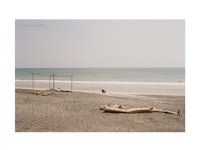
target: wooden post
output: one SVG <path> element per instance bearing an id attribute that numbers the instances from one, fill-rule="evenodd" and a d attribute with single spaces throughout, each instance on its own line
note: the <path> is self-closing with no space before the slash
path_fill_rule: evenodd
<path id="1" fill-rule="evenodd" d="M 55 75 L 53 73 L 53 91 L 54 89 L 54 81 Z"/>
<path id="2" fill-rule="evenodd" d="M 71 93 L 72 91 L 72 74 L 71 76 Z"/>
<path id="3" fill-rule="evenodd" d="M 51 88 L 50 83 L 51 79 L 51 75 L 49 75 L 49 91 Z"/>
<path id="4" fill-rule="evenodd" d="M 66 76 L 66 87 L 68 87 L 68 81 L 67 83 L 68 79 Z"/>
<path id="5" fill-rule="evenodd" d="M 33 91 L 34 89 L 34 73 L 32 73 L 32 81 Z"/>

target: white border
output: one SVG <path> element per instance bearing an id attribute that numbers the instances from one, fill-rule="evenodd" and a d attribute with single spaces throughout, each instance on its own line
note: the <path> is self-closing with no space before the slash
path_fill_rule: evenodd
<path id="1" fill-rule="evenodd" d="M 99 1 L 95 0 L 73 0 L 69 1 L 63 0 L 52 1 L 30 0 L 6 0 L 0 3 L 0 71 L 1 69 L 0 78 L 0 144 L 0 149 L 40 150 L 63 149 L 137 149 L 151 149 L 158 150 L 181 149 L 197 149 L 200 147 L 198 137 L 200 129 L 199 116 L 199 83 L 200 76 L 198 67 L 199 61 L 199 38 L 200 32 L 199 11 L 198 3 L 182 0 L 169 0 L 165 1 L 159 0 L 140 0 L 136 2 L 129 0 L 103 0 Z M 14 76 L 15 60 L 15 19 L 186 19 L 186 133 L 15 133 L 15 104 L 14 99 L 15 95 L 14 88 Z"/>

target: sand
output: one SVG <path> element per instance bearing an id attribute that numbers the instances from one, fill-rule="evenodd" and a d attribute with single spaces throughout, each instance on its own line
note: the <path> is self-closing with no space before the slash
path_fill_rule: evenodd
<path id="1" fill-rule="evenodd" d="M 15 127 L 16 132 L 185 132 L 185 95 L 158 95 L 142 94 L 122 95 L 97 93 L 75 92 L 54 92 L 50 95 L 45 96 L 33 94 L 33 90 L 23 89 L 16 89 L 16 106 Z M 139 113 L 135 114 L 115 113 L 105 113 L 101 110 L 99 110 L 99 105 L 105 105 L 108 104 L 118 104 L 132 108 L 143 107 L 153 107 L 176 111 L 180 110 L 181 116 L 162 113 Z M 41 93 L 43 91 L 36 91 Z"/>

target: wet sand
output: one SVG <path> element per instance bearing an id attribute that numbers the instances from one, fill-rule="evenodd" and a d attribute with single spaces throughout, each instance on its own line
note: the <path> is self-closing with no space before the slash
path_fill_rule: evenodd
<path id="1" fill-rule="evenodd" d="M 16 89 L 16 99 L 15 127 L 16 132 L 185 132 L 185 95 L 157 95 L 143 94 L 121 95 L 97 93 L 75 92 L 54 92 L 50 95 L 42 96 L 43 91 L 34 91 L 26 89 Z M 177 112 L 180 109 L 181 116 L 162 113 L 138 113 L 134 114 L 116 113 L 105 113 L 99 109 L 99 105 L 106 105 L 108 104 L 117 104 L 129 107 L 129 108 L 148 107 L 154 107 L 173 111 Z M 39 95 L 35 94 L 38 92 Z"/>

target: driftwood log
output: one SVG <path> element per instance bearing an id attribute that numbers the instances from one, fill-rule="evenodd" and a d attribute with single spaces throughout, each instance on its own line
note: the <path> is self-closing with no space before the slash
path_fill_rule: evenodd
<path id="1" fill-rule="evenodd" d="M 69 92 L 71 91 L 60 89 L 62 88 L 57 88 L 56 91 L 63 92 Z"/>
<path id="2" fill-rule="evenodd" d="M 107 105 L 102 105 L 100 106 L 100 110 L 105 110 L 105 107 L 108 106 L 114 108 L 127 109 L 129 108 L 121 105 L 115 104 L 109 104 Z"/>
<path id="3" fill-rule="evenodd" d="M 41 92 L 37 91 L 33 91 L 32 94 L 37 95 L 39 95 L 46 96 L 54 94 L 52 92 L 40 91 Z"/>
<path id="4" fill-rule="evenodd" d="M 157 112 L 170 114 L 177 115 L 181 116 L 180 115 L 180 110 L 177 111 L 179 112 L 167 111 L 169 110 L 160 109 L 152 107 L 142 108 L 130 108 L 130 109 L 121 105 L 116 105 L 116 104 L 114 105 L 110 105 L 100 106 L 100 110 L 104 110 L 104 112 L 117 113 L 150 113 Z"/>

